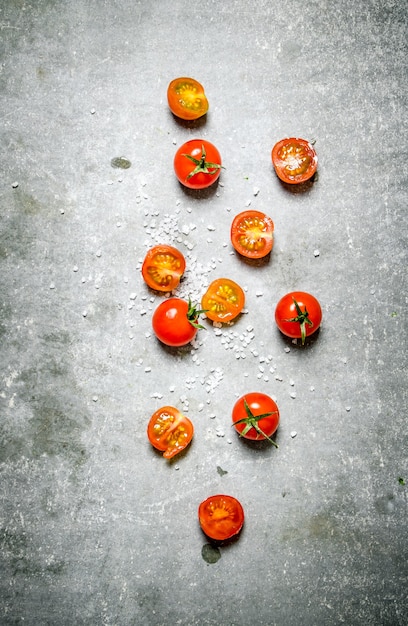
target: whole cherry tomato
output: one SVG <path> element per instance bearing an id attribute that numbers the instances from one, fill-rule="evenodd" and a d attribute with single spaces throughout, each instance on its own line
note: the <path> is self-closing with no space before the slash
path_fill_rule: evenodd
<path id="1" fill-rule="evenodd" d="M 245 301 L 245 294 L 241 287 L 236 283 L 230 279 L 226 278 L 220 278 L 213 281 L 209 286 L 201 301 L 202 309 L 205 314 L 210 320 L 220 322 L 229 322 L 239 315 L 244 307 Z"/>
<path id="2" fill-rule="evenodd" d="M 232 496 L 219 494 L 211 496 L 201 503 L 198 510 L 199 522 L 202 530 L 209 538 L 219 541 L 224 541 L 233 537 L 239 533 L 242 528 L 244 521 L 244 511 L 242 506 L 238 500 Z"/>
<path id="3" fill-rule="evenodd" d="M 222 166 L 220 153 L 216 147 L 208 141 L 201 139 L 192 139 L 181 146 L 177 151 L 174 158 L 174 167 L 175 173 L 179 181 L 185 186 L 192 189 L 203 189 L 208 187 L 214 183 L 219 178 Z"/>
<path id="4" fill-rule="evenodd" d="M 206 114 L 209 108 L 208 101 L 204 92 L 204 88 L 199 82 L 192 78 L 180 77 L 171 81 L 167 90 L 167 97 L 170 110 L 176 116 L 184 120 L 194 120 Z"/>
<path id="5" fill-rule="evenodd" d="M 295 184 L 302 183 L 308 180 L 315 174 L 318 163 L 317 155 L 311 143 L 301 138 L 286 138 L 276 143 L 272 150 L 271 157 L 277 175 L 284 183 Z"/>
<path id="6" fill-rule="evenodd" d="M 256 259 L 262 258 L 269 254 L 273 246 L 273 238 L 274 224 L 270 217 L 259 211 L 253 210 L 247 210 L 238 214 L 234 219 L 231 226 L 231 241 L 236 251 L 247 258 Z"/>
<path id="7" fill-rule="evenodd" d="M 145 281 L 150 288 L 160 291 L 172 291 L 179 285 L 180 279 L 185 270 L 186 264 L 183 254 L 175 248 L 169 245 L 163 244 L 155 246 L 148 251 L 145 257 L 142 267 L 142 275 Z"/>
<path id="8" fill-rule="evenodd" d="M 164 458 L 170 459 L 186 447 L 192 439 L 194 431 L 192 422 L 176 408 L 171 406 L 164 406 L 156 411 L 152 416 L 148 423 L 147 432 L 148 438 L 153 447 L 163 452 Z"/>
<path id="9" fill-rule="evenodd" d="M 201 310 L 197 310 L 191 303 L 179 298 L 174 297 L 164 300 L 156 309 L 152 318 L 152 326 L 155 334 L 160 341 L 166 345 L 175 347 L 185 345 L 192 341 L 196 335 L 199 328 L 202 328 L 198 321 Z"/>
<path id="10" fill-rule="evenodd" d="M 252 392 L 246 394 L 237 400 L 232 411 L 232 417 L 233 425 L 237 431 L 242 437 L 253 440 L 262 440 L 266 439 L 271 443 L 277 447 L 279 446 L 270 438 L 276 431 L 278 427 L 280 418 L 279 410 L 275 401 L 266 394 L 256 392 Z"/>
<path id="11" fill-rule="evenodd" d="M 275 321 L 280 331 L 285 335 L 292 338 L 301 338 L 303 346 L 307 337 L 317 331 L 320 326 L 322 319 L 322 312 L 320 304 L 316 298 L 309 293 L 301 292 L 292 292 L 285 295 L 278 303 L 275 310 Z"/>

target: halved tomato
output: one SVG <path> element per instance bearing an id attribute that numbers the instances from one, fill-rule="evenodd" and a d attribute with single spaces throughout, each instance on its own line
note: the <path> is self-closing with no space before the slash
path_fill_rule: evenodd
<path id="1" fill-rule="evenodd" d="M 231 240 L 232 244 L 238 253 L 248 258 L 257 259 L 265 257 L 271 250 L 273 246 L 273 238 L 274 224 L 271 218 L 259 211 L 253 210 L 247 210 L 238 214 L 234 219 L 231 226 Z"/>
<path id="2" fill-rule="evenodd" d="M 208 101 L 204 92 L 204 88 L 199 82 L 192 78 L 181 77 L 172 80 L 168 86 L 167 95 L 169 107 L 173 114 L 182 119 L 187 120 L 193 120 L 205 115 L 209 108 Z"/>
<path id="3" fill-rule="evenodd" d="M 156 411 L 152 416 L 148 424 L 147 432 L 148 438 L 153 447 L 164 452 L 163 457 L 169 459 L 176 455 L 190 443 L 193 436 L 194 430 L 192 422 L 176 408 L 171 406 L 164 406 Z"/>
<path id="4" fill-rule="evenodd" d="M 142 276 L 149 287 L 156 290 L 165 292 L 174 290 L 179 285 L 180 279 L 185 270 L 186 262 L 182 253 L 177 249 L 169 245 L 163 244 L 155 246 L 148 251 L 145 257 L 142 267 Z"/>
<path id="5" fill-rule="evenodd" d="M 318 163 L 317 153 L 311 143 L 304 139 L 298 138 L 285 138 L 275 144 L 272 150 L 271 157 L 277 175 L 284 183 L 295 184 L 302 183 L 308 180 L 315 174 Z"/>
<path id="6" fill-rule="evenodd" d="M 219 494 L 211 496 L 201 503 L 198 511 L 199 521 L 201 528 L 206 535 L 213 540 L 222 541 L 229 539 L 238 534 L 242 528 L 244 521 L 244 511 L 242 506 L 238 500 L 232 496 Z"/>
<path id="7" fill-rule="evenodd" d="M 241 287 L 236 283 L 230 279 L 226 278 L 220 278 L 213 281 L 209 286 L 201 301 L 202 309 L 205 314 L 210 320 L 220 322 L 227 322 L 232 320 L 240 314 L 245 304 L 245 294 Z"/>

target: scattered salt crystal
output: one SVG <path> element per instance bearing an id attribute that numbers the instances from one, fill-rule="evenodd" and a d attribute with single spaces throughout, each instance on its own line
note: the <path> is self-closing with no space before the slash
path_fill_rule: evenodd
<path id="1" fill-rule="evenodd" d="M 169 390 L 172 394 L 175 390 L 175 387 L 176 386 L 172 385 L 169 387 Z"/>
<path id="2" fill-rule="evenodd" d="M 347 412 L 350 412 L 351 408 L 351 406 L 346 406 L 345 408 Z"/>
<path id="3" fill-rule="evenodd" d="M 86 310 L 82 312 L 82 316 L 85 317 L 87 316 L 87 311 Z"/>
<path id="4" fill-rule="evenodd" d="M 98 258 L 101 257 L 102 254 L 100 250 L 99 250 L 95 253 Z"/>
<path id="5" fill-rule="evenodd" d="M 134 301 L 136 299 L 137 295 L 135 292 L 132 292 L 129 297 L 130 300 Z"/>
<path id="6" fill-rule="evenodd" d="M 258 297 L 263 296 L 263 291 L 259 290 L 256 291 L 256 296 Z"/>
<path id="7" fill-rule="evenodd" d="M 151 368 L 152 367 L 148 366 L 146 367 L 145 367 L 144 371 L 147 373 L 151 372 Z"/>
<path id="8" fill-rule="evenodd" d="M 288 353 L 290 352 L 290 347 L 285 347 L 284 350 L 287 354 Z"/>
<path id="9" fill-rule="evenodd" d="M 297 394 L 295 393 L 297 392 L 291 392 L 290 395 L 291 398 L 294 399 L 295 399 Z"/>
<path id="10" fill-rule="evenodd" d="M 98 400 L 98 396 L 94 395 L 92 398 L 93 402 L 97 402 Z"/>
<path id="11" fill-rule="evenodd" d="M 17 188 L 19 184 L 17 181 L 14 181 L 11 186 L 13 187 L 11 188 Z"/>
<path id="12" fill-rule="evenodd" d="M 54 289 L 55 289 L 55 284 L 56 283 L 52 282 L 49 287 L 51 290 Z"/>
<path id="13" fill-rule="evenodd" d="M 289 384 L 292 386 L 296 385 L 295 384 L 294 380 L 292 379 L 290 379 Z"/>
<path id="14" fill-rule="evenodd" d="M 320 253 L 318 249 L 315 249 L 314 252 L 314 256 L 317 257 L 321 254 Z"/>
<path id="15" fill-rule="evenodd" d="M 290 434 L 292 438 L 295 438 L 297 436 L 297 432 L 293 430 Z"/>
<path id="16" fill-rule="evenodd" d="M 314 392 L 315 391 L 315 387 L 313 386 L 311 386 L 310 389 L 311 392 Z"/>
<path id="17" fill-rule="evenodd" d="M 254 187 L 253 192 L 254 196 L 257 196 L 259 194 L 260 190 L 258 187 Z"/>
<path id="18" fill-rule="evenodd" d="M 96 109 L 95 108 L 91 108 L 90 110 L 90 114 L 93 115 L 96 113 Z"/>
<path id="19" fill-rule="evenodd" d="M 73 268 L 73 272 L 76 272 L 74 273 L 78 272 L 79 269 L 78 266 L 75 265 Z"/>
<path id="20" fill-rule="evenodd" d="M 284 381 L 283 380 L 283 379 L 280 375 L 276 375 L 275 377 L 275 381 L 276 380 L 280 382 Z"/>

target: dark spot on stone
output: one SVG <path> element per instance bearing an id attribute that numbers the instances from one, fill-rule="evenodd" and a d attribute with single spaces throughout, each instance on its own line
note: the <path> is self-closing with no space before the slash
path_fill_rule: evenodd
<path id="1" fill-rule="evenodd" d="M 111 160 L 111 166 L 114 168 L 127 169 L 131 167 L 131 163 L 127 158 L 123 157 L 116 157 Z"/>
<path id="2" fill-rule="evenodd" d="M 202 558 L 209 564 L 213 564 L 217 562 L 221 557 L 221 554 L 220 549 L 208 543 L 203 545 L 201 553 L 202 554 Z"/>
<path id="3" fill-rule="evenodd" d="M 222 476 L 228 473 L 228 472 L 224 470 L 219 466 L 217 466 L 217 471 L 220 476 Z"/>

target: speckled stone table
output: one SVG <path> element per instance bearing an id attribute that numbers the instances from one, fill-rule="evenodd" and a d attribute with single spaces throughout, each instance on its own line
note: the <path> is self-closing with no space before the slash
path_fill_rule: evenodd
<path id="1" fill-rule="evenodd" d="M 208 626 L 402 626 L 408 623 L 406 270 L 407 264 L 407 5 L 396 0 L 277 2 L 154 0 L 109 0 L 4 0 L 0 6 L 2 91 L 0 252 L 1 406 L 0 471 L 0 623 L 5 625 Z M 232 325 L 214 326 L 205 319 L 195 342 L 182 349 L 164 348 L 151 332 L 151 314 L 164 296 L 149 290 L 139 275 L 144 254 L 155 243 L 172 243 L 184 253 L 188 268 L 176 294 L 198 300 L 211 280 L 225 275 L 242 285 L 247 299 L 244 312 Z M 231 409 L 238 396 L 253 390 L 273 395 L 280 407 L 279 447 L 244 442 L 231 427 Z M 182 142 L 196 137 L 209 139 L 221 151 L 224 167 L 219 183 L 205 192 L 186 192 L 173 175 L 173 155 Z M 281 295 L 299 289 L 315 294 L 324 309 L 321 330 L 303 346 L 283 337 L 274 324 L 274 309 Z M 275 222 L 275 247 L 266 262 L 247 263 L 234 252 L 228 235 L 233 217 L 248 206 L 266 212 Z M 286 135 L 314 139 L 319 159 L 318 177 L 300 188 L 282 185 L 272 169 L 271 147 Z M 178 407 L 193 421 L 196 435 L 186 451 L 169 463 L 149 445 L 145 429 L 152 412 L 167 403 Z M 200 530 L 196 513 L 200 502 L 215 492 L 236 496 L 245 509 L 245 525 L 237 540 L 221 546 L 211 545 Z M 205 86 L 211 109 L 203 120 L 180 123 L 168 110 L 165 90 L 173 77 L 193 76 Z"/>

